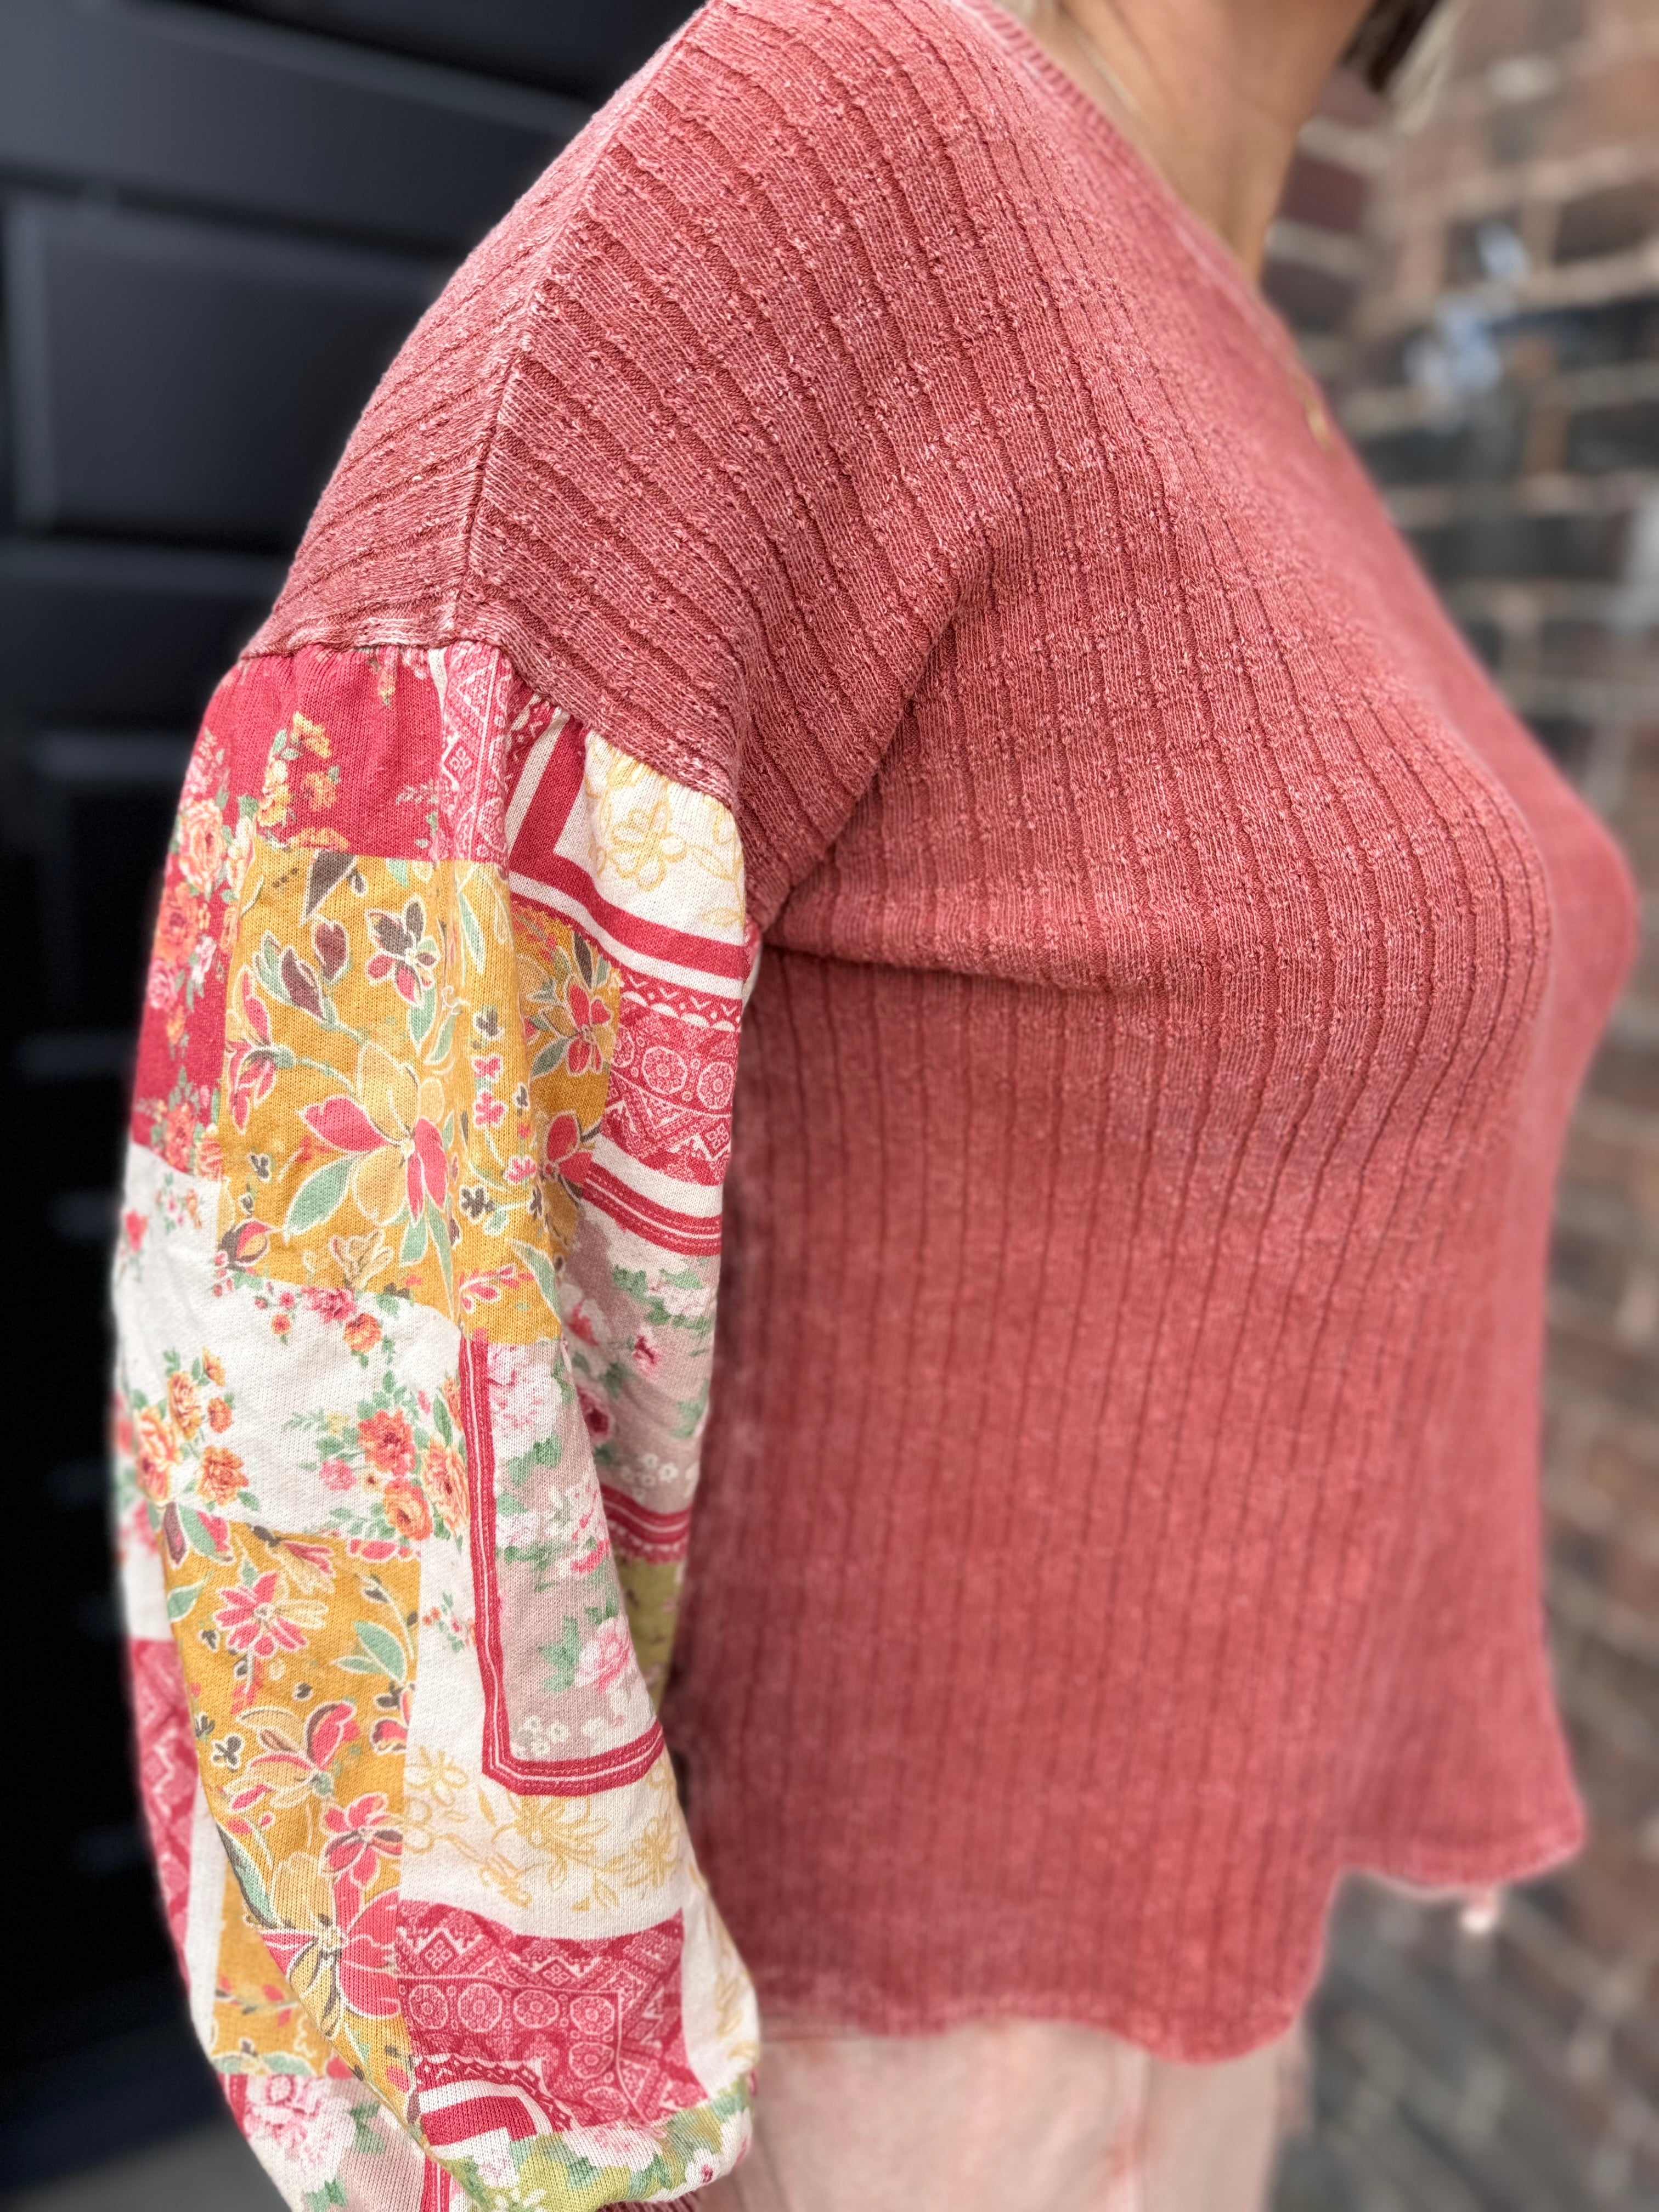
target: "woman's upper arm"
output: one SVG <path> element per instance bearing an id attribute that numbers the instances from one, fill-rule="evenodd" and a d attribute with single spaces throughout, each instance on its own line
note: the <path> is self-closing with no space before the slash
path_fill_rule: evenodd
<path id="1" fill-rule="evenodd" d="M 198 740 L 170 855 L 150 978 L 117 1283 L 123 1542 L 149 1811 L 198 2025 L 254 2145 L 282 2180 L 297 2157 L 344 2189 L 364 2160 L 422 2157 L 472 2191 L 548 2186 L 574 2207 L 689 2186 L 729 2166 L 744 2142 L 756 2024 L 747 1978 L 696 1869 L 653 1699 L 667 1662 L 707 1390 L 737 1027 L 756 952 L 732 817 L 536 695 L 490 647 L 262 656 L 222 685 Z M 270 2077 L 316 2084 L 283 2122 L 270 2110 Z"/>

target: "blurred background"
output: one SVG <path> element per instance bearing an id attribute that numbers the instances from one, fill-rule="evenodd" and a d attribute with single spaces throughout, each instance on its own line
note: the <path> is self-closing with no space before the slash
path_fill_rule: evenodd
<path id="1" fill-rule="evenodd" d="M 0 0 L 0 891 L 13 980 L 0 1007 L 0 1081 L 18 1176 L 9 1207 L 13 1570 L 5 1616 L 11 1911 L 0 2024 L 0 2191 L 35 2212 L 276 2212 L 189 2035 L 135 1815 L 103 1521 L 104 1282 L 128 1060 L 159 864 L 195 722 L 214 681 L 262 615 L 334 455 L 400 337 L 455 264 L 603 100 L 690 12 L 677 0 Z M 1308 130 L 1272 242 L 1267 287 L 1449 603 L 1509 696 L 1659 890 L 1659 0 L 1472 0 L 1448 81 L 1425 125 L 1402 137 L 1381 103 L 1340 76 Z M 1559 1680 L 1595 1831 L 1571 1869 L 1513 1894 L 1495 1934 L 1461 1936 L 1451 1916 L 1356 1887 L 1340 1902 L 1316 2022 L 1312 2124 L 1285 2163 L 1279 2212 L 1659 2212 L 1659 959 L 1650 951 L 1626 997 L 1578 1111 L 1558 1211 L 1547 1413 L 1552 1618 Z"/>

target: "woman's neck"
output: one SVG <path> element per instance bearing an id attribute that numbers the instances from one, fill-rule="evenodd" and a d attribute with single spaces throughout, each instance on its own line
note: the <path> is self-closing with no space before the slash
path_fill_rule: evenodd
<path id="1" fill-rule="evenodd" d="M 1323 84 L 1367 9 L 1368 0 L 1005 0 L 1051 56 L 1106 112 L 1187 203 L 1229 246 L 1254 281 L 1261 272 L 1268 228 L 1279 204 L 1301 127 L 1315 109 Z"/>

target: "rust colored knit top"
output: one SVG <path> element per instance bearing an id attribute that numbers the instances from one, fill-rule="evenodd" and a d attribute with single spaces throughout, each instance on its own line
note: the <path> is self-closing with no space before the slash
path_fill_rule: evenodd
<path id="1" fill-rule="evenodd" d="M 1465 647 L 1341 434 L 1313 436 L 1287 332 L 1216 240 L 994 0 L 710 0 L 606 106 L 465 265 L 407 344 L 357 431 L 255 651 L 480 641 L 629 756 L 731 808 L 764 951 L 743 1025 L 710 1418 L 666 1722 L 698 1856 L 769 2019 L 906 2030 L 1007 2012 L 1081 2020 L 1190 2060 L 1238 2053 L 1286 2024 L 1316 1976 L 1332 1882 L 1356 1865 L 1431 1886 L 1493 1884 L 1559 1862 L 1583 1832 L 1541 1636 L 1536 1482 L 1542 1297 L 1553 1181 L 1569 1107 L 1633 951 L 1633 894 L 1622 858 Z"/>

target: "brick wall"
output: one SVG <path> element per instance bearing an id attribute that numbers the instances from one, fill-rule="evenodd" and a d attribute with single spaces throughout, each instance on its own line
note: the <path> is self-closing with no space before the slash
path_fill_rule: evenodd
<path id="1" fill-rule="evenodd" d="M 1512 701 L 1626 843 L 1659 920 L 1659 0 L 1473 0 L 1449 81 L 1424 130 L 1402 139 L 1363 89 L 1340 80 L 1309 128 L 1273 243 L 1268 287 L 1452 608 Z M 1648 2212 L 1659 2206 L 1659 931 L 1656 932 L 1588 1084 L 1571 1136 L 1557 1212 L 1545 1427 L 1551 1612 L 1559 1686 L 1595 1827 L 1586 1854 L 1563 1875 L 1512 1893 L 1495 1935 L 1462 1935 L 1452 1916 L 1354 1887 L 1341 1902 L 1316 2018 L 1315 2125 L 1286 2161 L 1279 2212 Z"/>

